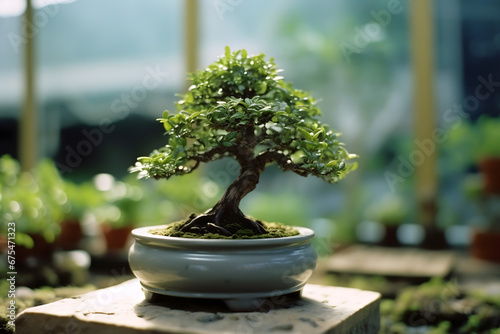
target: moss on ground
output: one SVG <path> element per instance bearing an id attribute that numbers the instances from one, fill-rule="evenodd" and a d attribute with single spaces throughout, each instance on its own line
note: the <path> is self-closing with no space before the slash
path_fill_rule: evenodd
<path id="1" fill-rule="evenodd" d="M 189 232 L 182 232 L 181 229 L 184 225 L 186 221 L 180 221 L 168 225 L 166 228 L 149 230 L 149 232 L 155 235 L 158 235 L 196 239 L 251 239 L 274 238 L 288 237 L 298 235 L 300 232 L 292 227 L 277 223 L 262 222 L 269 233 L 265 234 L 259 234 L 255 235 L 252 230 L 243 228 L 234 228 L 238 231 L 230 236 L 226 236 L 214 233 L 200 234 Z"/>
<path id="2" fill-rule="evenodd" d="M 400 333 L 392 328 L 402 323 L 408 326 L 426 326 L 428 334 L 448 333 L 467 334 L 495 334 L 500 325 L 500 300 L 499 296 L 486 295 L 479 292 L 473 292 L 462 289 L 455 281 L 447 281 L 436 277 L 418 286 L 407 287 L 400 292 L 395 300 L 384 300 L 381 304 L 382 325 L 383 329 L 380 333 Z"/>
<path id="3" fill-rule="evenodd" d="M 44 287 L 32 290 L 31 289 L 18 287 L 16 294 L 15 314 L 17 315 L 27 308 L 41 305 L 53 302 L 58 300 L 75 296 L 90 292 L 96 290 L 96 287 L 92 285 L 88 285 L 80 287 L 73 287 L 71 286 L 54 288 L 50 287 Z M 2 292 L 2 298 L 0 298 L 0 334 L 7 333 L 15 333 L 15 328 L 8 325 L 8 307 L 11 299 L 5 297 L 7 296 L 6 290 L 9 287 L 3 281 L 0 285 L 0 292 Z"/>

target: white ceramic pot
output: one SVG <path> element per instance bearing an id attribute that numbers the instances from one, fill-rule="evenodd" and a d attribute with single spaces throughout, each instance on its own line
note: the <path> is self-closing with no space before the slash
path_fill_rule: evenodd
<path id="1" fill-rule="evenodd" d="M 129 251 L 129 264 L 135 276 L 139 278 L 147 296 L 151 297 L 151 293 L 171 296 L 197 298 L 212 298 L 228 300 L 250 300 L 287 294 L 301 290 L 312 273 L 316 265 L 317 255 L 311 243 L 314 232 L 308 228 L 296 227 L 300 234 L 296 236 L 279 238 L 231 240 L 211 239 L 193 239 L 161 236 L 148 233 L 152 229 L 158 229 L 162 226 L 135 228 L 132 233 L 136 241 Z"/>

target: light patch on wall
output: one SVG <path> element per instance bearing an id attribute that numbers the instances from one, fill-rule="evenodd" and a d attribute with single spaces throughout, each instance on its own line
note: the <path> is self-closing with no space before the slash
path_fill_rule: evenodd
<path id="1" fill-rule="evenodd" d="M 0 0 L 0 17 L 19 16 L 23 14 L 26 8 L 26 0 Z M 77 0 L 33 0 L 33 7 L 36 9 L 42 8 L 46 6 L 53 5 L 57 5 L 71 3 Z"/>

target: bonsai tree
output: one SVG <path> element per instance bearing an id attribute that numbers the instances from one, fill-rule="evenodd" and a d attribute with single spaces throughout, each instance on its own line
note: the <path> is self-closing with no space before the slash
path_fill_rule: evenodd
<path id="1" fill-rule="evenodd" d="M 245 216 L 239 208 L 240 201 L 257 186 L 261 174 L 268 165 L 275 163 L 284 171 L 291 171 L 302 176 L 314 175 L 332 183 L 337 182 L 357 165 L 348 161 L 356 156 L 348 153 L 339 140 L 339 135 L 317 119 L 320 113 L 315 101 L 310 95 L 293 87 L 280 76 L 273 59 L 266 61 L 264 55 L 248 56 L 245 50 L 233 52 L 226 46 L 225 55 L 206 68 L 190 75 L 189 79 L 192 83 L 188 91 L 176 105 L 179 111 L 176 115 L 165 111 L 159 120 L 164 126 L 168 139 L 167 145 L 154 151 L 147 157 L 140 157 L 131 171 L 139 173 L 139 177 L 160 179 L 190 173 L 201 164 L 226 157 L 234 157 L 241 167 L 240 173 L 213 208 L 197 216 L 191 215 L 181 230 L 198 234 L 217 233 L 230 236 L 240 229 L 249 229 L 256 234 L 267 234 L 265 226 L 261 222 Z"/>

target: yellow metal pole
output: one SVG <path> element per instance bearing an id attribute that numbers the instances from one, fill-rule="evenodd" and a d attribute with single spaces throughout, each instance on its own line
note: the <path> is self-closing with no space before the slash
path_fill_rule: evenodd
<path id="1" fill-rule="evenodd" d="M 36 108 L 35 85 L 35 45 L 34 35 L 30 34 L 31 30 L 26 26 L 22 31 L 27 35 L 23 37 L 26 39 L 24 53 L 24 99 L 22 112 L 19 129 L 19 155 L 21 166 L 24 171 L 28 171 L 32 169 L 36 163 L 38 151 L 37 139 L 38 135 L 38 117 Z M 26 10 L 24 16 L 24 20 L 23 24 L 28 25 L 33 22 L 33 8 L 31 0 L 26 0 Z"/>
<path id="2" fill-rule="evenodd" d="M 415 162 L 415 183 L 418 206 L 418 222 L 428 227 L 435 225 L 437 186 L 437 145 L 433 140 L 433 133 L 436 128 L 434 89 L 433 85 L 434 79 L 434 39 L 433 0 L 416 0 L 410 2 L 410 33 L 413 74 L 413 98 L 415 133 L 415 139 L 420 143 L 433 143 L 435 149 L 422 151 L 419 145 L 415 145 Z"/>
<path id="3" fill-rule="evenodd" d="M 186 73 L 194 72 L 198 66 L 197 62 L 198 60 L 198 50 L 199 30 L 198 11 L 199 5 L 198 0 L 186 0 L 185 5 L 185 44 L 186 66 Z"/>

